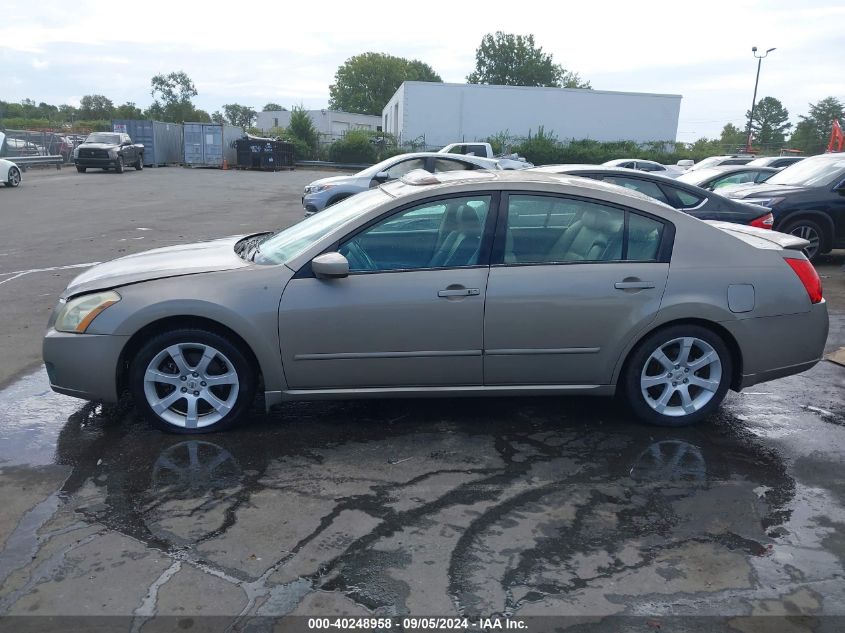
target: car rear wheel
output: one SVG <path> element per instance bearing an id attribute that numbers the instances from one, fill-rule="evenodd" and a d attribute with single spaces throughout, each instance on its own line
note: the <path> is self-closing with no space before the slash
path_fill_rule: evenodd
<path id="1" fill-rule="evenodd" d="M 129 385 L 137 406 L 154 425 L 168 433 L 191 434 L 219 431 L 229 427 L 245 414 L 253 399 L 255 391 L 255 372 L 243 352 L 234 344 L 219 334 L 201 329 L 180 329 L 155 336 L 143 345 L 130 364 Z"/>
<path id="2" fill-rule="evenodd" d="M 825 243 L 825 235 L 823 230 L 817 222 L 809 219 L 801 219 L 788 223 L 781 231 L 810 241 L 810 245 L 802 251 L 811 262 L 820 254 Z"/>
<path id="3" fill-rule="evenodd" d="M 86 173 L 87 169 L 86 167 L 76 165 L 76 170 L 80 173 Z"/>
<path id="4" fill-rule="evenodd" d="M 9 170 L 7 176 L 7 180 L 4 184 L 8 187 L 18 187 L 21 181 L 21 173 L 18 168 L 13 166 Z"/>
<path id="5" fill-rule="evenodd" d="M 115 171 L 118 173 L 123 173 L 124 171 L 124 166 L 123 159 L 122 157 L 118 157 L 116 162 L 115 165 Z"/>
<path id="6" fill-rule="evenodd" d="M 715 411 L 723 400 L 730 385 L 732 370 L 731 355 L 723 340 L 709 329 L 696 325 L 677 325 L 658 330 L 645 338 L 634 350 L 622 375 L 624 395 L 638 417 L 648 423 L 663 426 L 684 426 L 698 422 Z"/>

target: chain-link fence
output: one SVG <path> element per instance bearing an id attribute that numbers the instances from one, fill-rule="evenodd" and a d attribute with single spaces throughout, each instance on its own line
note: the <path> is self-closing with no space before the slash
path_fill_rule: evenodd
<path id="1" fill-rule="evenodd" d="M 85 129 L 67 130 L 21 130 L 8 129 L 0 131 L 2 138 L 0 142 L 0 157 L 9 158 L 45 156 L 62 156 L 64 162 L 68 163 L 72 161 L 74 149 L 84 141 L 90 131 Z"/>

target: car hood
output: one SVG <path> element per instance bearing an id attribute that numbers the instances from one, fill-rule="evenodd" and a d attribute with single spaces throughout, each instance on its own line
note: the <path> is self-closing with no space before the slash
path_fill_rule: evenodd
<path id="1" fill-rule="evenodd" d="M 120 147 L 116 144 L 102 143 L 83 143 L 78 146 L 78 148 L 83 149 L 99 149 L 103 150 L 114 149 Z"/>
<path id="2" fill-rule="evenodd" d="M 131 255 L 100 264 L 84 272 L 71 281 L 61 297 L 66 298 L 78 294 L 162 278 L 235 269 L 251 265 L 238 256 L 234 249 L 235 244 L 245 236 L 235 236 L 211 241 L 160 248 Z"/>
<path id="3" fill-rule="evenodd" d="M 762 198 L 779 196 L 806 191 L 806 187 L 787 185 L 780 185 L 762 183 L 758 184 L 741 185 L 724 192 L 725 197 L 737 199 L 750 198 Z"/>
<path id="4" fill-rule="evenodd" d="M 316 180 L 310 183 L 309 186 L 315 186 L 329 184 L 351 184 L 356 182 L 357 178 L 355 175 L 345 175 L 343 176 L 334 176 Z"/>

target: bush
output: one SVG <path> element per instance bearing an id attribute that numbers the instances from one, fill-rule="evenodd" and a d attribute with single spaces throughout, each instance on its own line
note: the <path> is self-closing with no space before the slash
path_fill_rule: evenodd
<path id="1" fill-rule="evenodd" d="M 372 138 L 372 134 L 362 130 L 351 130 L 342 138 L 332 143 L 329 150 L 329 157 L 331 161 L 339 163 L 367 163 L 369 164 L 377 162 L 378 155 L 376 146 L 371 142 Z"/>

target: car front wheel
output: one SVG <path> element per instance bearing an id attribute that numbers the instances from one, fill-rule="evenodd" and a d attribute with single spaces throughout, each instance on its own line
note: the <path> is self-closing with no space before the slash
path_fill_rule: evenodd
<path id="1" fill-rule="evenodd" d="M 7 180 L 4 184 L 8 187 L 16 187 L 20 185 L 21 179 L 21 174 L 20 170 L 16 167 L 11 167 L 7 175 Z"/>
<path id="2" fill-rule="evenodd" d="M 137 159 L 134 164 L 135 169 L 139 171 L 143 170 L 144 164 L 143 166 L 142 156 L 139 155 Z"/>
<path id="3" fill-rule="evenodd" d="M 86 167 L 81 166 L 77 165 L 76 168 L 76 170 L 80 173 L 86 173 L 87 169 Z"/>
<path id="4" fill-rule="evenodd" d="M 115 171 L 118 173 L 123 173 L 124 171 L 124 164 L 123 159 L 122 157 L 118 157 L 115 164 Z"/>
<path id="5" fill-rule="evenodd" d="M 645 338 L 635 349 L 627 364 L 622 377 L 624 395 L 638 417 L 648 423 L 663 426 L 684 426 L 698 422 L 715 411 L 725 397 L 731 381 L 732 363 L 730 352 L 721 338 L 709 329 L 696 325 L 677 325 L 658 330 Z"/>
<path id="6" fill-rule="evenodd" d="M 167 432 L 189 434 L 219 431 L 229 427 L 240 419 L 248 409 L 254 397 L 256 377 L 252 366 L 238 346 L 216 333 L 201 329 L 181 329 L 157 335 L 142 346 L 130 364 L 129 385 L 137 406 L 154 425 Z"/>

